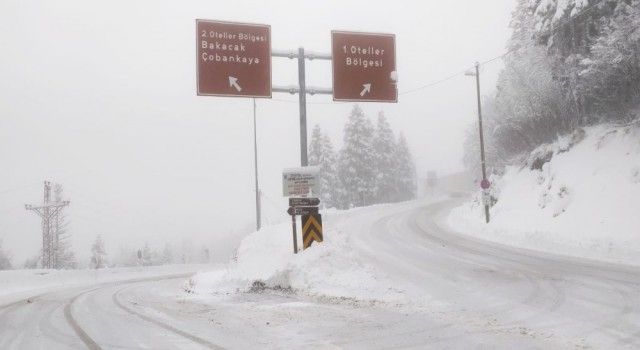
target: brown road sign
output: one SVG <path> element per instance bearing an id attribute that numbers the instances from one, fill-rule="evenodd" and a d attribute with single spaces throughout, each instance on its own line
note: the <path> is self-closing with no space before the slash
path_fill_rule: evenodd
<path id="1" fill-rule="evenodd" d="M 302 220 L 303 249 L 310 247 L 313 241 L 319 242 L 323 242 L 323 237 L 322 218 L 320 214 L 312 214 L 310 215 L 302 215 Z"/>
<path id="2" fill-rule="evenodd" d="M 334 101 L 397 102 L 397 79 L 395 49 L 395 34 L 382 34 L 354 32 L 332 31 L 333 93 Z"/>
<path id="3" fill-rule="evenodd" d="M 320 202 L 320 198 L 289 198 L 289 204 L 291 207 L 312 206 L 318 206 Z"/>
<path id="4" fill-rule="evenodd" d="M 197 65 L 197 95 L 255 97 L 271 98 L 271 50 L 270 25 L 236 23 L 197 19 L 196 23 Z"/>
<path id="5" fill-rule="evenodd" d="M 303 215 L 318 214 L 318 207 L 310 206 L 301 207 L 299 206 L 293 206 L 288 208 L 287 213 L 290 215 Z"/>

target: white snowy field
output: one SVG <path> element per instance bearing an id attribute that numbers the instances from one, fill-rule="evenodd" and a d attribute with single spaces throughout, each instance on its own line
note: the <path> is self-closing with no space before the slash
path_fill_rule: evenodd
<path id="1" fill-rule="evenodd" d="M 447 223 L 459 232 L 472 235 L 484 239 L 532 249 L 574 256 L 640 265 L 640 128 L 637 124 L 625 127 L 601 126 L 588 128 L 583 134 L 578 133 L 537 149 L 522 167 L 508 167 L 502 177 L 492 177 L 492 194 L 497 200 L 491 211 L 491 221 L 488 225 L 484 223 L 484 214 L 478 191 L 473 199 L 452 211 Z M 541 162 L 550 158 L 540 169 Z"/>

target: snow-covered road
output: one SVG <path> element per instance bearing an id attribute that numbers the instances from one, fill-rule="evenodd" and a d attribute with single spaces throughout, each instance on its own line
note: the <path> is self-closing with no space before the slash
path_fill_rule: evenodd
<path id="1" fill-rule="evenodd" d="M 451 232 L 445 224 L 447 215 L 458 201 L 450 200 L 399 214 L 383 217 L 371 226 L 372 237 L 358 236 L 360 249 L 366 250 L 380 269 L 391 270 L 399 283 L 411 279 L 418 289 L 429 295 L 434 302 L 443 302 L 442 309 L 456 326 L 471 324 L 480 328 L 471 335 L 479 335 L 477 339 L 470 338 L 467 348 L 475 344 L 486 344 L 488 339 L 501 335 L 511 336 L 517 342 L 526 338 L 544 340 L 542 348 L 581 348 L 614 349 L 623 348 L 636 349 L 640 347 L 640 268 L 566 257 L 511 247 Z"/>
<path id="2" fill-rule="evenodd" d="M 64 289 L 37 295 L 5 305 L 0 308 L 1 331 L 0 336 L 0 349 L 109 349 L 138 348 L 159 349 L 184 348 L 185 344 L 193 348 L 193 344 L 211 348 L 216 346 L 187 332 L 176 328 L 158 318 L 152 318 L 135 310 L 134 304 L 127 300 L 129 290 L 133 288 L 154 288 L 159 282 L 171 281 L 179 286 L 190 274 L 181 274 L 107 283 L 86 287 Z"/>
<path id="3" fill-rule="evenodd" d="M 0 349 L 7 349 L 162 349 L 253 348 L 370 349 L 374 348 L 523 349 L 636 349 L 640 347 L 640 272 L 635 268 L 559 256 L 509 247 L 452 232 L 444 224 L 447 212 L 461 201 L 453 199 L 424 205 L 402 204 L 391 210 L 387 207 L 362 210 L 339 224 L 352 233 L 353 248 L 370 268 L 384 272 L 398 289 L 411 295 L 422 295 L 427 302 L 417 304 L 391 305 L 332 298 L 323 299 L 302 294 L 273 290 L 231 293 L 207 298 L 182 293 L 183 275 L 169 275 L 56 290 L 0 306 Z"/>

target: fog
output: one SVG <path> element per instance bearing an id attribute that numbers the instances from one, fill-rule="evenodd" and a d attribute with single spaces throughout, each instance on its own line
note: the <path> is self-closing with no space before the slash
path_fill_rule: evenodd
<path id="1" fill-rule="evenodd" d="M 405 133 L 421 178 L 431 169 L 443 175 L 461 170 L 463 134 L 476 119 L 474 80 L 462 75 L 416 91 L 471 66 L 473 62 L 491 59 L 502 54 L 510 32 L 508 25 L 515 1 L 414 1 L 392 2 L 366 1 L 197 1 L 183 2 L 153 1 L 4 1 L 0 3 L 0 200 L 0 238 L 17 266 L 38 253 L 41 246 L 40 219 L 24 209 L 24 203 L 41 204 L 44 179 L 61 183 L 71 204 L 67 211 L 73 248 L 81 262 L 89 255 L 90 244 L 98 233 L 104 236 L 108 252 L 115 253 L 119 246 L 138 247 L 146 242 L 159 248 L 166 240 L 176 245 L 188 241 L 211 247 L 215 259 L 226 259 L 236 240 L 254 226 L 252 99 L 196 96 L 195 18 L 271 24 L 272 49 L 287 50 L 302 46 L 311 51 L 330 52 L 330 31 L 334 29 L 395 33 L 396 37 L 399 98 L 398 104 L 360 103 L 362 108 L 371 119 L 382 109 L 395 131 Z M 299 165 L 299 132 L 297 96 L 275 93 L 272 99 L 257 99 L 259 173 L 263 196 L 264 224 L 285 220 L 286 203 L 281 194 L 281 169 Z M 342 128 L 353 104 L 333 102 L 330 96 L 308 96 L 308 129 L 317 124 L 330 134 L 337 149 L 341 143 Z M 273 85 L 297 84 L 297 62 L 273 57 Z M 330 63 L 325 61 L 307 61 L 307 84 L 330 88 Z M 483 94 L 490 94 L 502 64 L 496 59 L 481 71 Z"/>

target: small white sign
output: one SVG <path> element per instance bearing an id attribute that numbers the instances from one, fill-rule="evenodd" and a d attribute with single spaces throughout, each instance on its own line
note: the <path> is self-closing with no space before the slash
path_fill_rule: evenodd
<path id="1" fill-rule="evenodd" d="M 492 204 L 491 201 L 491 195 L 489 191 L 487 190 L 483 190 L 482 192 L 482 196 L 483 204 L 489 206 Z"/>
<path id="2" fill-rule="evenodd" d="M 305 196 L 310 195 L 310 192 L 317 192 L 316 186 L 317 184 L 317 177 L 320 169 L 316 166 L 309 166 L 307 167 L 283 169 L 283 196 L 287 197 L 296 196 Z"/>

